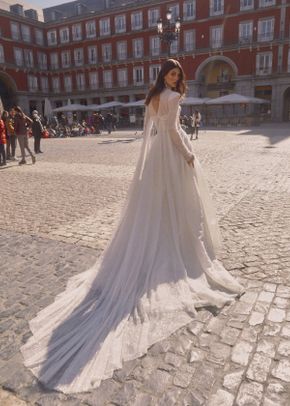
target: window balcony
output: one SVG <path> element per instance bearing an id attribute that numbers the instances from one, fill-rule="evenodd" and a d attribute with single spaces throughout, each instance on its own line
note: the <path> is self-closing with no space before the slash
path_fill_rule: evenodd
<path id="1" fill-rule="evenodd" d="M 274 32 L 268 32 L 264 33 L 258 34 L 258 42 L 263 42 L 272 41 L 274 37 Z"/>
<path id="2" fill-rule="evenodd" d="M 261 68 L 257 68 L 256 73 L 257 75 L 261 76 L 268 75 L 272 73 L 272 68 L 270 67 L 259 67 Z"/>
<path id="3" fill-rule="evenodd" d="M 252 36 L 241 36 L 239 39 L 239 43 L 242 44 L 248 44 L 252 43 Z"/>

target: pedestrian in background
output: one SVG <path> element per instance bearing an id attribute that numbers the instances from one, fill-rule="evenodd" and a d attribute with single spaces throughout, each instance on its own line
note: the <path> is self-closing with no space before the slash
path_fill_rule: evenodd
<path id="1" fill-rule="evenodd" d="M 0 110 L 1 115 L 0 124 L 0 166 L 2 166 L 6 165 L 6 155 L 5 151 L 6 139 L 6 129 L 5 124 L 2 118 L 3 117 L 3 113 Z"/>
<path id="2" fill-rule="evenodd" d="M 6 117 L 5 121 L 6 129 L 7 140 L 6 149 L 6 156 L 7 160 L 11 160 L 15 161 L 16 159 L 15 155 L 16 147 L 16 138 L 14 126 L 14 120 L 15 112 L 13 108 L 11 108 L 7 114 Z"/>
<path id="3" fill-rule="evenodd" d="M 37 154 L 42 152 L 40 149 L 40 144 L 42 136 L 44 129 L 39 115 L 37 110 L 34 110 L 32 113 L 32 122 L 31 126 L 32 130 L 32 135 L 34 138 L 34 152 Z"/>
<path id="4" fill-rule="evenodd" d="M 29 147 L 28 134 L 27 135 L 28 127 L 32 124 L 32 120 L 29 117 L 25 115 L 21 108 L 19 106 L 15 106 L 14 108 L 16 115 L 15 113 L 14 126 L 15 131 L 19 144 L 22 158 L 18 165 L 21 165 L 26 164 L 25 153 L 26 149 L 29 153 L 31 157 L 33 165 L 36 161 L 35 157 Z"/>
<path id="5" fill-rule="evenodd" d="M 199 111 L 197 110 L 195 110 L 192 120 L 193 120 L 193 124 L 195 136 L 195 139 L 198 139 L 198 134 L 201 121 L 201 115 Z M 191 139 L 192 141 L 192 136 Z"/>

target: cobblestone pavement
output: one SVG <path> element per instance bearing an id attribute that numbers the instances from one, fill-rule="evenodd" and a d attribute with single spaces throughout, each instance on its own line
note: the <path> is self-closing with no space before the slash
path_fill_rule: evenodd
<path id="1" fill-rule="evenodd" d="M 214 199 L 224 239 L 224 247 L 221 257 L 226 267 L 245 285 L 247 292 L 241 299 L 216 314 L 210 308 L 199 311 L 196 319 L 165 340 L 152 346 L 147 355 L 126 364 L 94 392 L 69 396 L 44 389 L 23 365 L 19 349 L 30 335 L 27 321 L 34 317 L 39 310 L 52 302 L 55 295 L 63 290 L 69 277 L 86 269 L 93 264 L 106 245 L 118 218 L 133 173 L 141 142 L 134 132 L 99 137 L 49 140 L 43 141 L 44 155 L 39 155 L 36 165 L 19 166 L 14 162 L 0 169 L 1 205 L 0 228 L 1 275 L 0 298 L 0 404 L 6 406 L 36 405 L 41 406 L 78 405 L 191 406 L 290 406 L 290 145 L 290 135 L 287 127 L 270 125 L 251 130 L 225 131 L 201 131 L 200 139 L 193 144 L 196 152 L 203 165 Z"/>

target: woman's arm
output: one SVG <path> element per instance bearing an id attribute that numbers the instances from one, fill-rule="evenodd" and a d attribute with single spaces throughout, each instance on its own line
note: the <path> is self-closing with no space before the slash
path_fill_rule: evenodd
<path id="1" fill-rule="evenodd" d="M 180 153 L 184 156 L 185 160 L 189 163 L 193 162 L 194 158 L 194 155 L 186 145 L 183 140 L 179 132 L 177 125 L 177 121 L 179 118 L 179 103 L 180 95 L 176 93 L 170 98 L 168 102 L 169 106 L 168 121 L 168 128 L 169 134 L 173 143 Z"/>

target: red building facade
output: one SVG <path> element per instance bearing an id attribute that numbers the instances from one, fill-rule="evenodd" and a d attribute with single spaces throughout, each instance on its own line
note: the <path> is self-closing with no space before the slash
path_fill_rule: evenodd
<path id="1" fill-rule="evenodd" d="M 166 45 L 159 40 L 156 28 L 158 17 L 165 19 L 166 11 L 171 8 L 174 19 L 179 16 L 182 20 L 179 40 L 171 44 L 171 55 L 180 61 L 186 73 L 189 89 L 188 94 L 192 96 L 213 97 L 233 92 L 265 98 L 271 101 L 272 120 L 290 120 L 290 0 L 201 0 L 145 1 L 141 5 L 130 5 L 117 7 L 94 13 L 84 14 L 45 23 L 0 10 L 0 93 L 5 106 L 16 102 L 22 105 L 27 112 L 33 108 L 42 109 L 45 97 L 49 97 L 55 107 L 66 104 L 69 97 L 72 102 L 87 104 L 116 100 L 124 102 L 143 99 L 168 54 Z"/>

